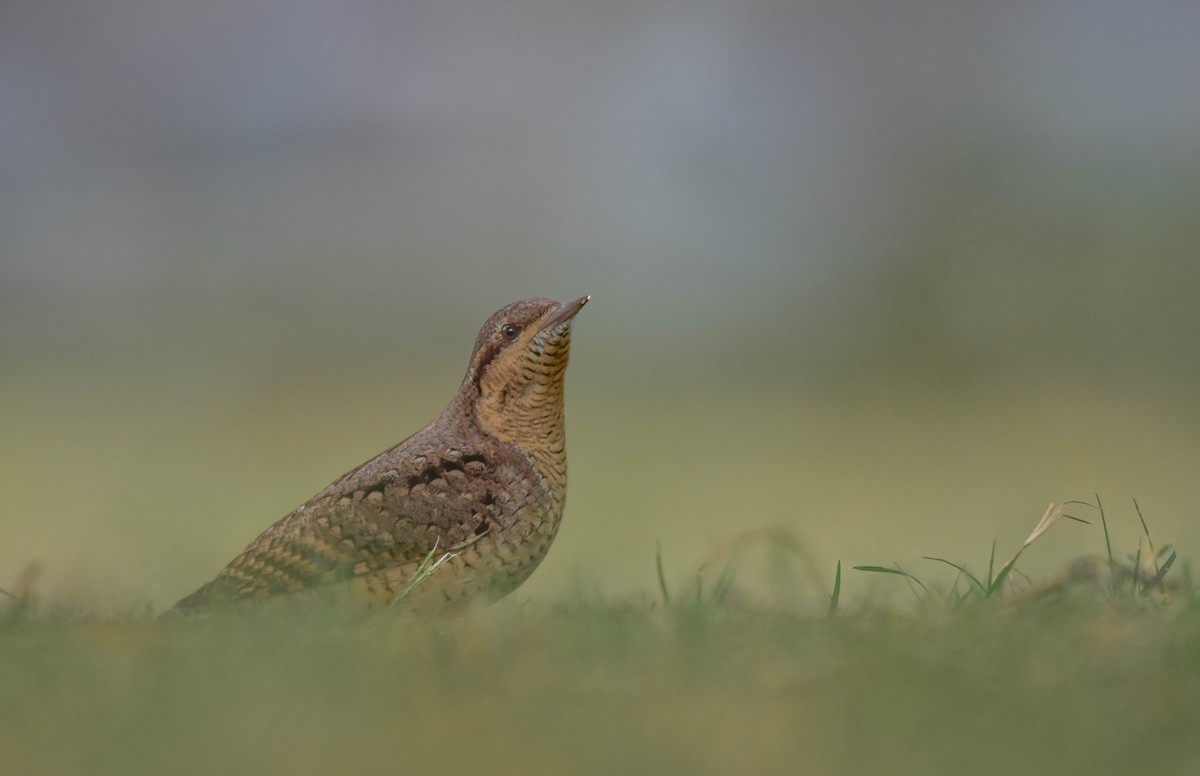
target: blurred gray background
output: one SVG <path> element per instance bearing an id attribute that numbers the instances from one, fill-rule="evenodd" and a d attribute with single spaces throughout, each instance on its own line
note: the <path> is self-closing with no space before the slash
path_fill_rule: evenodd
<path id="1" fill-rule="evenodd" d="M 0 587 L 33 560 L 46 568 L 45 596 L 86 606 L 162 605 L 198 586 L 260 530 L 348 468 L 413 432 L 438 412 L 458 384 L 476 329 L 495 308 L 520 297 L 594 295 L 577 322 L 568 397 L 572 479 L 567 518 L 554 552 L 520 595 L 552 597 L 568 583 L 619 595 L 653 590 L 654 542 L 661 541 L 670 573 L 684 580 L 739 532 L 767 524 L 798 532 L 828 577 L 834 562 L 917 564 L 924 553 L 982 562 L 993 537 L 1014 550 L 1051 499 L 1107 497 L 1123 551 L 1137 548 L 1136 496 L 1157 539 L 1197 543 L 1200 448 L 1200 45 L 1200 4 L 1094 2 L 473 2 L 48 0 L 0 5 Z M 1041 570 L 1104 546 L 1096 529 L 1068 525 L 1046 539 Z"/>

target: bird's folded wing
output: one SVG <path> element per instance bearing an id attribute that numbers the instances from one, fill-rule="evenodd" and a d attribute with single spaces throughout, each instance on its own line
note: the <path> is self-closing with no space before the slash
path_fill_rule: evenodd
<path id="1" fill-rule="evenodd" d="M 290 594 L 420 561 L 437 546 L 451 548 L 486 532 L 496 508 L 491 467 L 482 457 L 450 460 L 422 457 L 386 468 L 387 460 L 364 464 L 267 529 L 210 582 L 178 603 L 176 608 L 189 608 L 223 601 Z"/>

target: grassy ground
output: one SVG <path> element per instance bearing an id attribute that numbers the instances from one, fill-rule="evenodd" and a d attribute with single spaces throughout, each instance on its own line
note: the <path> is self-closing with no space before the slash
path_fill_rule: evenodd
<path id="1" fill-rule="evenodd" d="M 36 613 L 10 605 L 0 628 L 0 773 L 25 774 L 446 772 L 451 773 L 786 773 L 841 774 L 1197 772 L 1200 756 L 1200 604 L 1182 560 L 1154 579 L 1168 556 L 1167 551 L 1136 559 L 1145 576 L 1111 575 L 1101 554 L 1099 576 L 1034 586 L 1013 573 L 1008 597 L 984 595 L 1005 564 L 970 569 L 981 585 L 961 575 L 956 587 L 936 586 L 912 608 L 868 603 L 830 613 L 739 593 L 735 578 L 702 574 L 703 587 L 664 583 L 635 602 L 607 601 L 580 588 L 549 605 L 518 598 L 459 618 L 440 620 L 359 616 L 327 608 L 293 615 L 155 621 L 146 613 L 99 617 L 61 610 Z M 903 579 L 846 569 L 841 586 L 905 584 Z"/>

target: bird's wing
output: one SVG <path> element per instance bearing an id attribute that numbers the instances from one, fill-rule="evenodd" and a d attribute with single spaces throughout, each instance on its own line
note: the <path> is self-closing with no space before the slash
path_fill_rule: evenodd
<path id="1" fill-rule="evenodd" d="M 294 593 L 396 567 L 418 563 L 437 547 L 451 550 L 488 532 L 497 509 L 497 476 L 512 479 L 511 462 L 497 462 L 484 455 L 455 449 L 446 454 L 397 455 L 395 448 L 353 470 L 261 534 L 209 583 L 176 604 L 176 608 L 190 608 L 228 600 L 259 598 Z"/>

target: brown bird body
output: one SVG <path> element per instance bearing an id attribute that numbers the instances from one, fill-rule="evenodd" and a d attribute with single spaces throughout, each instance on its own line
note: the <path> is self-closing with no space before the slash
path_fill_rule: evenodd
<path id="1" fill-rule="evenodd" d="M 394 603 L 427 556 L 446 556 L 439 570 L 404 596 L 406 606 L 431 607 L 494 600 L 512 591 L 532 573 L 547 551 L 557 531 L 565 502 L 566 466 L 562 382 L 568 362 L 571 321 L 590 297 L 562 304 L 542 298 L 513 303 L 493 314 L 479 332 L 466 376 L 452 402 L 434 421 L 406 440 L 347 473 L 266 530 L 211 581 L 175 605 L 179 612 L 232 601 L 295 600 L 325 593 L 376 607 Z"/>

